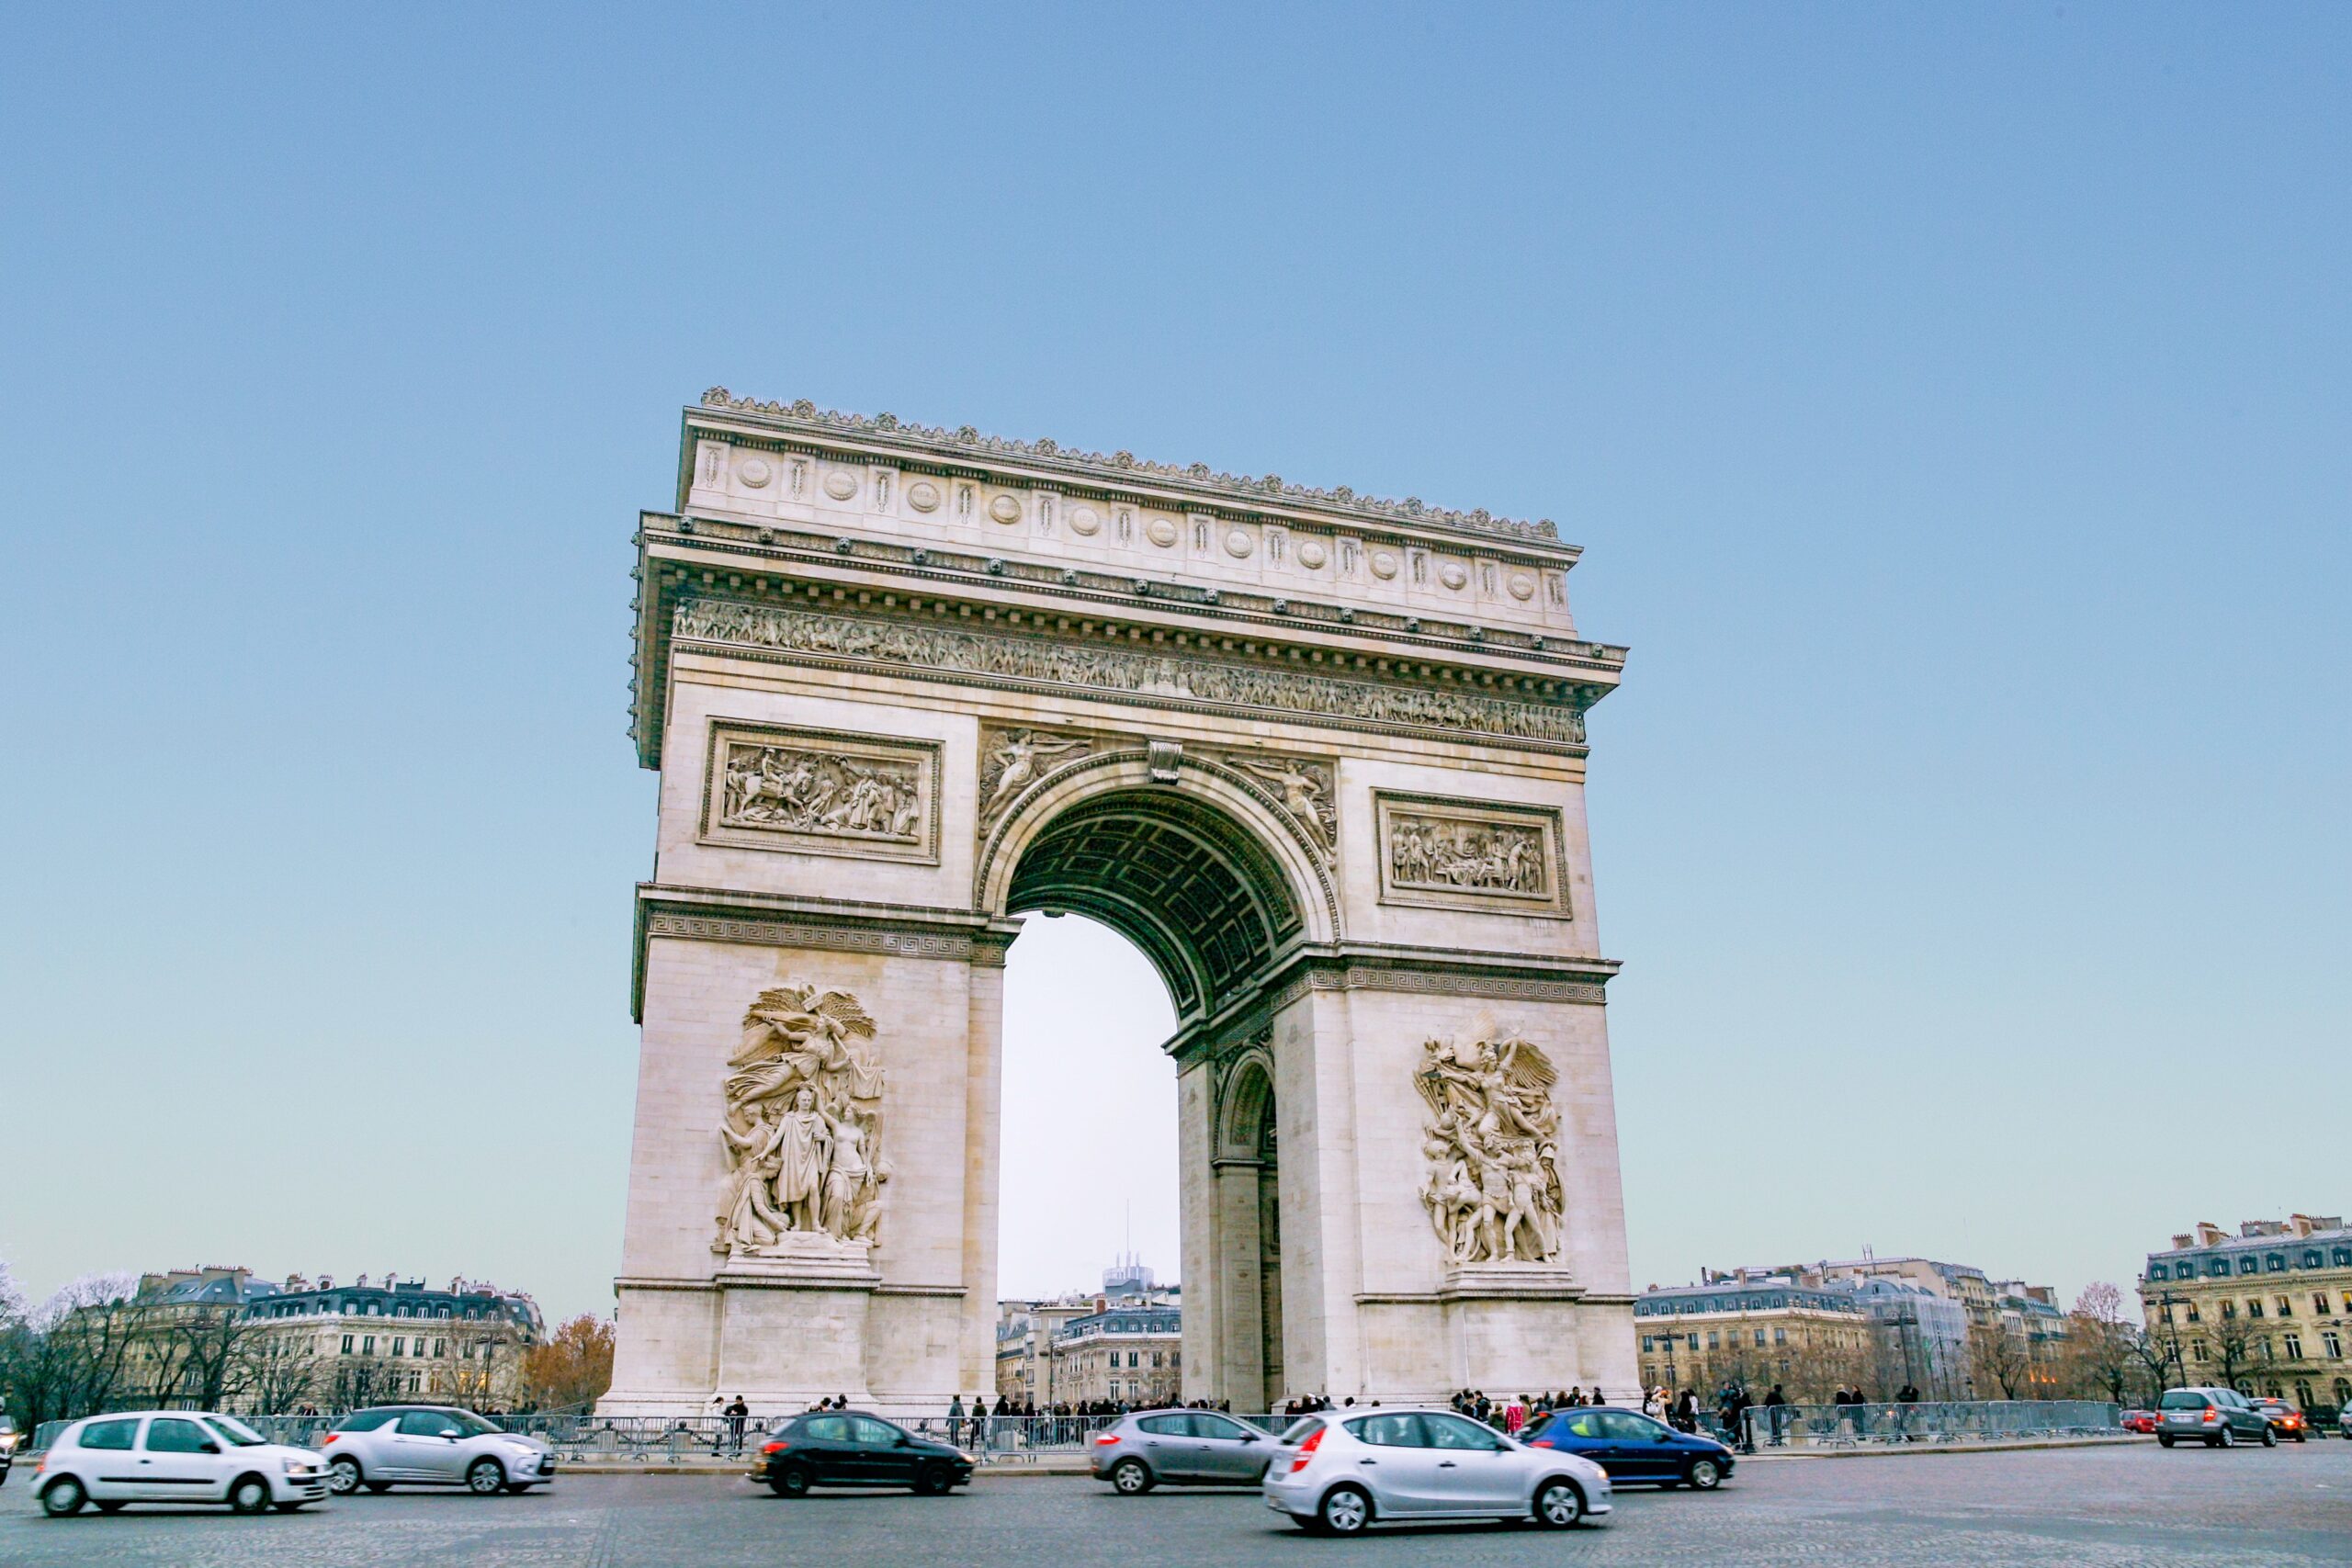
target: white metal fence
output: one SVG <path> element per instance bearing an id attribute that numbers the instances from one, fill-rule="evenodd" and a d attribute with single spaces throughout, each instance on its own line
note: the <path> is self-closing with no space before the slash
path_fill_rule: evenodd
<path id="1" fill-rule="evenodd" d="M 1845 1449 L 1918 1443 L 1947 1445 L 2120 1435 L 2120 1409 L 2113 1404 L 2086 1401 L 1981 1401 L 1815 1405 L 1750 1406 L 1745 1413 L 1745 1439 L 1758 1450 Z"/>

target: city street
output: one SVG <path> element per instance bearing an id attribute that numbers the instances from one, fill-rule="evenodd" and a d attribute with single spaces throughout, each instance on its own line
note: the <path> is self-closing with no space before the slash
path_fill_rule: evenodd
<path id="1" fill-rule="evenodd" d="M 2151 1446 L 1977 1455 L 1772 1461 L 1750 1465 L 1719 1494 L 1624 1493 L 1612 1523 L 1564 1535 L 1486 1525 L 1386 1529 L 1349 1543 L 1315 1540 L 1272 1517 L 1252 1493 L 1159 1493 L 1124 1500 L 1080 1478 L 986 1478 L 947 1500 L 840 1494 L 786 1503 L 735 1477 L 572 1476 L 549 1495 L 491 1498 L 410 1492 L 343 1500 L 298 1517 L 234 1517 L 216 1510 L 44 1518 L 21 1470 L 0 1493 L 0 1562 L 13 1568 L 93 1563 L 251 1568 L 332 1563 L 346 1568 L 464 1563 L 481 1568 L 771 1568 L 778 1562 L 823 1560 L 844 1564 L 1115 1563 L 1295 1563 L 1347 1558 L 1387 1565 L 1684 1562 L 1768 1565 L 2271 1563 L 2352 1562 L 2352 1443 L 2330 1441 L 2264 1450 L 2164 1452 Z"/>

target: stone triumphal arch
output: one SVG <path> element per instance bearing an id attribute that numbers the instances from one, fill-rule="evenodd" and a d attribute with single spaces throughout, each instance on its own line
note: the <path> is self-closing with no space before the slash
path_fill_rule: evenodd
<path id="1" fill-rule="evenodd" d="M 1178 1015 L 1185 1393 L 1261 1408 L 1295 1392 L 1403 1400 L 1461 1387 L 1630 1386 L 1635 1378 L 1615 1124 L 1584 811 L 1585 710 L 1619 680 L 1624 651 L 1578 636 L 1565 586 L 1577 552 L 1538 525 L 1107 456 L 712 393 L 685 411 L 675 510 L 640 515 L 631 732 L 661 782 L 656 871 L 638 890 L 634 1000 L 643 1033 L 611 1412 L 690 1413 L 739 1392 L 766 1408 L 834 1393 L 913 1414 L 993 1383 L 1002 960 L 1024 911 L 1081 911 L 1132 938 L 1165 979 Z"/>

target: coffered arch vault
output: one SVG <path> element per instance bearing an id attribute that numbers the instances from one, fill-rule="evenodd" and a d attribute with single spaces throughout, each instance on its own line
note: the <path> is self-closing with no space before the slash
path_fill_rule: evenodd
<path id="1" fill-rule="evenodd" d="M 1076 911 L 1098 919 L 1137 943 L 1168 985 L 1180 1021 L 1189 1024 L 1241 1001 L 1283 953 L 1329 922 L 1324 899 L 1301 897 L 1297 868 L 1285 863 L 1300 848 L 1256 801 L 1196 761 L 1187 761 L 1177 784 L 1152 781 L 1141 753 L 1110 757 L 1018 807 L 989 846 L 982 895 L 1000 914 Z"/>

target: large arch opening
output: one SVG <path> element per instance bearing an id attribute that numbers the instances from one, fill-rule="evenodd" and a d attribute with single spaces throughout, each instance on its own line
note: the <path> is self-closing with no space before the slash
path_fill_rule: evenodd
<path id="1" fill-rule="evenodd" d="M 1199 1137 L 1180 1143 L 1178 1065 L 1159 1052 L 1139 1073 L 1137 1043 L 1202 1043 L 1236 1027 L 1280 960 L 1309 930 L 1291 871 L 1260 827 L 1197 794 L 1105 780 L 1095 794 L 1059 800 L 999 840 L 1011 858 L 1001 886 L 1003 914 L 1038 916 L 1007 956 L 1001 1227 L 1004 1295 L 1031 1302 L 1044 1296 L 1043 1261 L 1069 1271 L 1078 1248 L 1100 1245 L 1116 1213 L 1118 1239 L 1163 1272 L 1172 1259 L 1187 1314 L 1181 1337 L 1158 1314 L 1118 1314 L 1120 1333 L 1095 1333 L 1042 1308 L 999 1332 L 1021 1348 L 1018 1397 L 1046 1404 L 1155 1404 L 1194 1395 L 1230 1400 L 1237 1410 L 1266 1410 L 1282 1396 L 1283 1371 L 1277 1108 L 1271 1058 L 1262 1051 L 1202 1066 L 1209 1111 Z M 1048 1213 L 1057 1245 L 1041 1248 L 1032 1236 Z M 1213 1300 L 1222 1319 L 1212 1340 L 1200 1325 Z M 1057 1119 L 1085 1130 L 1055 1148 Z M 1060 1006 L 1056 991 L 1087 998 L 1080 1010 Z M 1208 1225 L 1187 1209 L 1213 1208 Z"/>

